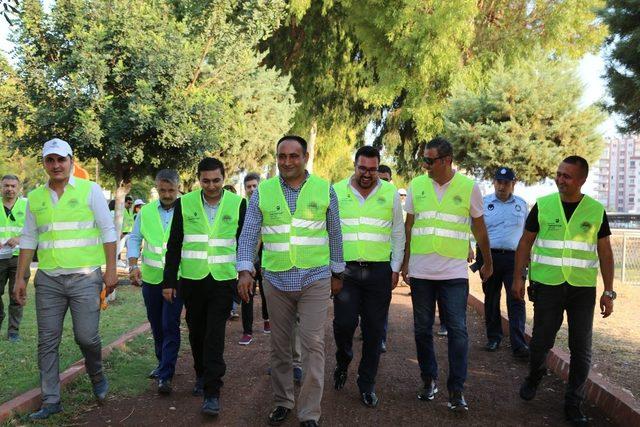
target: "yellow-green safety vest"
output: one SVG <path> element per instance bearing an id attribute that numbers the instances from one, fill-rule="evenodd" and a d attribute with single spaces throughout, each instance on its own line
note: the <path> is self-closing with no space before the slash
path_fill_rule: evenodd
<path id="1" fill-rule="evenodd" d="M 181 197 L 181 203 L 184 233 L 180 267 L 180 275 L 186 279 L 199 280 L 210 274 L 218 281 L 237 279 L 236 264 L 236 239 L 239 217 L 239 210 L 242 198 L 234 193 L 224 190 L 213 224 L 209 224 L 208 217 L 203 207 L 202 190 L 195 190 Z"/>
<path id="2" fill-rule="evenodd" d="M 441 201 L 439 201 L 432 181 L 426 174 L 413 179 L 410 185 L 415 217 L 411 233 L 410 249 L 412 254 L 425 254 L 436 253 L 445 257 L 460 259 L 466 259 L 468 255 L 469 242 L 471 233 L 470 204 L 474 181 L 456 172 Z"/>
<path id="3" fill-rule="evenodd" d="M 262 265 L 266 270 L 276 272 L 289 270 L 294 267 L 305 269 L 329 265 L 329 242 L 326 224 L 326 216 L 330 200 L 329 192 L 330 186 L 329 182 L 314 175 L 309 175 L 302 187 L 297 198 L 295 211 L 292 216 L 280 184 L 280 177 L 276 176 L 260 183 L 259 188 L 259 207 L 263 218 L 261 230 L 263 245 Z"/>
<path id="4" fill-rule="evenodd" d="M 599 264 L 597 250 L 597 238 L 604 214 L 604 208 L 602 204 L 585 194 L 568 222 L 563 209 L 559 193 L 554 193 L 537 199 L 539 230 L 532 250 L 531 265 L 531 280 L 549 285 L 558 285 L 567 282 L 573 286 L 592 287 L 596 286 L 598 268 Z"/>
<path id="5" fill-rule="evenodd" d="M 123 219 L 122 232 L 125 233 L 130 233 L 133 229 L 134 221 L 134 217 L 132 213 L 132 212 L 127 209 L 123 209 Z"/>
<path id="6" fill-rule="evenodd" d="M 38 233 L 38 245 L 37 249 L 39 268 L 43 270 L 48 270 L 60 268 L 78 268 L 100 266 L 105 264 L 105 255 L 100 230 L 95 221 L 95 217 L 89 203 L 92 181 L 76 178 L 74 184 L 67 185 L 62 196 L 54 206 L 47 186 L 43 185 L 35 189 L 28 194 L 28 206 L 35 219 Z"/>
<path id="7" fill-rule="evenodd" d="M 3 245 L 11 238 L 20 236 L 25 222 L 27 198 L 17 198 L 11 210 L 11 217 L 7 216 L 3 208 L 0 217 L 0 240 Z M 14 256 L 19 254 L 19 247 L 12 252 Z"/>
<path id="8" fill-rule="evenodd" d="M 343 242 L 344 261 L 354 261 L 358 260 L 376 262 L 390 261 L 394 200 L 397 190 L 395 186 L 380 179 L 381 187 L 362 204 L 350 188 L 350 177 L 334 185 L 334 187 L 338 200 Z"/>
<path id="9" fill-rule="evenodd" d="M 151 284 L 160 284 L 163 279 L 163 274 L 167 244 L 171 227 L 171 220 L 166 229 L 163 228 L 162 221 L 159 212 L 160 201 L 155 201 L 142 207 L 139 213 L 140 217 L 140 232 L 144 240 L 144 244 L 142 252 L 141 272 L 143 282 Z"/>

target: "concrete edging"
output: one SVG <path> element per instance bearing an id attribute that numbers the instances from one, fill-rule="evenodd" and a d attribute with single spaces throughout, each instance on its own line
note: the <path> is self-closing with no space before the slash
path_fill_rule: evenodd
<path id="1" fill-rule="evenodd" d="M 640 426 L 640 403 L 630 394 L 608 380 L 595 370 L 591 369 L 586 386 L 586 399 L 601 409 L 608 417 L 619 425 L 635 425 Z M 547 358 L 547 366 L 550 370 L 564 381 L 568 379 L 570 360 L 569 354 L 553 346 Z M 479 314 L 484 315 L 484 302 L 470 292 L 468 299 L 468 305 L 475 309 Z M 508 319 L 501 311 L 501 318 L 504 331 L 508 334 Z M 531 329 L 526 326 L 525 335 L 528 341 L 531 337 Z"/>
<path id="2" fill-rule="evenodd" d="M 41 405 L 41 388 L 34 388 L 0 405 L 0 424 L 18 413 L 32 411 L 38 409 Z M 115 348 L 123 348 L 125 344 L 137 336 L 150 330 L 150 324 L 147 322 L 122 335 L 118 339 L 102 349 L 102 355 L 105 359 Z M 61 385 L 64 387 L 85 372 L 84 359 L 81 359 L 73 364 L 66 370 L 60 374 Z"/>

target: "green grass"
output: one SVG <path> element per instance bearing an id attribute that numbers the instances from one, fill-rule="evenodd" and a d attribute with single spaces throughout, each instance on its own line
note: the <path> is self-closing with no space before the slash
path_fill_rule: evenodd
<path id="1" fill-rule="evenodd" d="M 15 344 L 7 341 L 5 335 L 0 341 L 0 402 L 4 402 L 28 390 L 39 386 L 39 376 L 37 356 L 37 330 L 34 295 L 33 289 L 30 284 L 28 291 L 28 299 L 20 329 L 21 340 Z M 118 289 L 117 299 L 106 310 L 101 313 L 100 330 L 103 346 L 112 342 L 124 333 L 131 330 L 146 321 L 146 313 L 140 288 L 125 286 Z M 83 357 L 73 337 L 71 315 L 68 311 L 65 320 L 62 341 L 60 345 L 60 373 L 74 363 Z M 3 321 L 3 332 L 7 326 Z M 153 348 L 149 354 L 153 359 Z M 150 362 L 145 368 L 154 364 Z M 149 345 L 154 346 L 151 340 Z M 127 362 L 130 366 L 134 364 Z M 62 392 L 68 395 L 67 391 Z"/>

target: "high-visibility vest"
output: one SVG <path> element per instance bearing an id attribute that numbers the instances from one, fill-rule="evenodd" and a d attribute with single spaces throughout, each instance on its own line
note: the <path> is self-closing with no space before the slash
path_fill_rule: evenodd
<path id="1" fill-rule="evenodd" d="M 599 264 L 597 250 L 597 238 L 604 214 L 604 208 L 602 204 L 585 194 L 567 223 L 559 193 L 554 193 L 537 199 L 539 231 L 532 250 L 531 267 L 531 280 L 549 285 L 558 285 L 566 281 L 572 286 L 596 287 L 598 268 Z"/>
<path id="2" fill-rule="evenodd" d="M 159 212 L 160 201 L 156 201 L 142 207 L 139 213 L 140 217 L 140 232 L 144 240 L 144 246 L 142 252 L 141 272 L 143 282 L 151 284 L 160 284 L 163 279 L 163 272 L 164 268 L 167 243 L 171 227 L 171 220 L 166 229 L 163 228 L 162 221 Z"/>
<path id="3" fill-rule="evenodd" d="M 354 261 L 359 260 L 377 262 L 389 261 L 391 252 L 391 236 L 393 220 L 393 212 L 394 200 L 397 189 L 391 183 L 381 180 L 381 187 L 361 204 L 350 188 L 350 177 L 334 185 L 338 200 L 343 242 L 344 261 Z"/>
<path id="4" fill-rule="evenodd" d="M 239 217 L 239 210 L 242 198 L 234 193 L 225 190 L 221 199 L 214 222 L 210 225 L 203 206 L 202 190 L 195 190 L 181 197 L 181 203 L 184 233 L 180 267 L 181 277 L 194 280 L 199 280 L 210 274 L 218 281 L 229 280 L 237 278 L 236 265 L 236 239 Z"/>
<path id="5" fill-rule="evenodd" d="M 123 219 L 122 232 L 124 233 L 128 233 L 132 232 L 134 223 L 134 218 L 132 213 L 128 209 L 124 209 L 123 212 Z"/>
<path id="6" fill-rule="evenodd" d="M 439 201 L 432 181 L 428 176 L 424 175 L 414 178 L 410 184 L 415 218 L 411 233 L 410 249 L 412 254 L 425 254 L 436 253 L 445 257 L 460 259 L 467 259 L 471 231 L 470 222 L 470 204 L 474 181 L 456 172 L 441 201 Z"/>
<path id="7" fill-rule="evenodd" d="M 259 205 L 263 218 L 261 231 L 263 244 L 263 252 L 262 265 L 267 271 L 287 271 L 294 267 L 301 268 L 309 268 L 325 266 L 329 266 L 329 242 L 326 224 L 326 215 L 330 200 L 329 192 L 330 186 L 329 182 L 314 175 L 309 175 L 306 181 L 301 188 L 297 199 L 295 213 L 291 214 L 280 183 L 280 178 L 276 176 L 264 181 L 259 184 Z"/>
<path id="8" fill-rule="evenodd" d="M 27 198 L 17 198 L 11 210 L 11 217 L 7 216 L 5 210 L 1 208 L 0 219 L 0 240 L 3 245 L 11 238 L 20 236 L 25 222 Z M 19 247 L 13 251 L 13 255 L 19 255 Z"/>
<path id="9" fill-rule="evenodd" d="M 40 269 L 47 270 L 62 268 L 79 268 L 105 265 L 105 255 L 100 230 L 95 221 L 95 217 L 89 203 L 92 181 L 76 178 L 74 185 L 67 185 L 58 203 L 54 206 L 47 186 L 41 186 L 35 189 L 28 194 L 29 209 L 35 218 L 38 234 L 38 260 Z"/>

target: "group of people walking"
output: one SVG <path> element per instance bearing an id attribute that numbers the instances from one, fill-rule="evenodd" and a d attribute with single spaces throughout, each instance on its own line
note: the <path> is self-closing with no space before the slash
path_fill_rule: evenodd
<path id="1" fill-rule="evenodd" d="M 158 380 L 158 393 L 170 393 L 180 342 L 180 315 L 184 306 L 195 371 L 193 394 L 203 398 L 202 413 L 213 417 L 221 411 L 221 393 L 226 366 L 224 359 L 225 327 L 236 293 L 251 312 L 257 279 L 269 310 L 264 316 L 271 335 L 270 371 L 274 402 L 266 421 L 270 426 L 285 423 L 295 405 L 301 426 L 319 425 L 325 373 L 325 327 L 330 302 L 334 308 L 333 331 L 336 347 L 333 387 L 338 391 L 345 386 L 353 353 L 353 336 L 359 324 L 363 333 L 362 354 L 355 378 L 363 405 L 377 408 L 376 378 L 392 293 L 402 276 L 410 286 L 418 364 L 422 383 L 416 398 L 427 402 L 437 398 L 439 377 L 433 337 L 436 301 L 448 342 L 448 408 L 463 413 L 469 409 L 463 393 L 467 376 L 468 338 L 465 314 L 469 289 L 468 264 L 473 257 L 471 235 L 475 238 L 479 260 L 471 267 L 480 271 L 484 289 L 488 352 L 498 350 L 502 339 L 499 304 L 502 285 L 507 292 L 511 347 L 515 357 L 529 359 L 529 373 L 520 390 L 522 399 L 532 400 L 545 373 L 544 361 L 567 310 L 571 366 L 565 401 L 566 418 L 579 426 L 588 421 L 581 407 L 589 367 L 597 270 L 601 268 L 605 291 L 599 300 L 604 318 L 613 310 L 613 265 L 606 214 L 601 204 L 580 192 L 588 173 L 588 163 L 579 156 L 569 156 L 560 164 L 556 178 L 558 192 L 539 199 L 529 215 L 525 201 L 513 195 L 515 173 L 509 168 L 499 168 L 494 179 L 495 193 L 483 198 L 477 183 L 452 168 L 453 146 L 440 137 L 426 143 L 420 153 L 427 174 L 414 178 L 408 188 L 404 209 L 397 188 L 379 176 L 380 152 L 367 145 L 356 150 L 353 175 L 335 184 L 305 170 L 309 155 L 305 139 L 292 135 L 281 138 L 275 146 L 279 175 L 265 180 L 254 174 L 248 200 L 225 189 L 225 167 L 219 159 L 205 158 L 196 166 L 200 188 L 180 197 L 178 172 L 167 169 L 159 171 L 155 181 L 159 199 L 143 206 L 131 225 L 127 253 L 131 282 L 140 285 L 153 334 L 158 365 L 148 376 Z M 103 401 L 109 386 L 103 373 L 98 325 L 100 291 L 112 292 L 116 285 L 116 238 L 114 225 L 98 184 L 72 177 L 73 154 L 69 144 L 56 138 L 44 144 L 42 160 L 50 181 L 28 194 L 22 230 L 9 219 L 5 202 L 4 237 L 14 251 L 20 234 L 13 298 L 24 306 L 29 266 L 37 247 L 39 263 L 35 281 L 39 363 L 44 404 L 30 418 L 39 420 L 61 411 L 58 371 L 58 348 L 66 309 L 71 308 L 76 341 L 82 350 L 95 397 Z M 529 267 L 530 299 L 535 295 L 533 339 L 527 344 L 524 335 L 524 278 Z M 296 338 L 299 342 L 302 369 L 295 371 Z M 245 323 L 242 340 L 250 342 L 252 331 Z M 295 379 L 301 384 L 296 398 Z"/>

